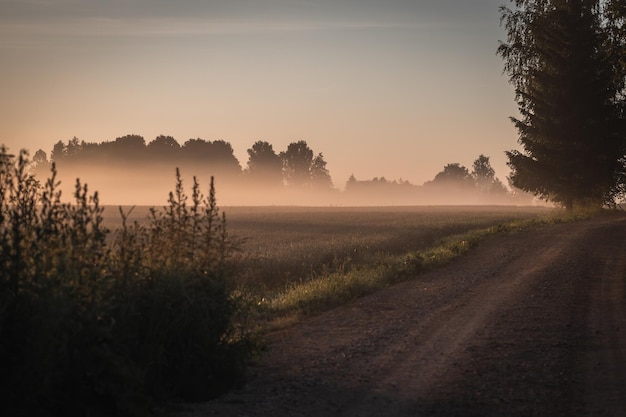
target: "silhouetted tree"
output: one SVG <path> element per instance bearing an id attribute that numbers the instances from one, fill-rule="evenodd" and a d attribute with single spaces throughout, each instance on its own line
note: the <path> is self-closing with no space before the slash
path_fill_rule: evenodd
<path id="1" fill-rule="evenodd" d="M 32 161 L 32 167 L 34 174 L 40 178 L 47 178 L 50 173 L 51 164 L 47 157 L 46 152 L 39 148 L 34 155 Z"/>
<path id="2" fill-rule="evenodd" d="M 62 142 L 64 141 L 59 141 L 55 144 L 51 153 L 51 158 L 53 162 L 69 161 L 73 162 L 80 158 L 80 155 L 83 149 L 84 141 L 82 143 L 78 138 L 74 137 L 68 141 L 67 145 Z"/>
<path id="3" fill-rule="evenodd" d="M 358 180 L 352 174 L 347 181 L 344 193 L 349 203 L 362 204 L 390 205 L 401 204 L 414 204 L 419 202 L 419 192 L 421 188 L 405 180 L 396 180 L 390 181 L 383 177 L 375 177 L 370 180 Z"/>
<path id="4" fill-rule="evenodd" d="M 626 77 L 626 3 L 622 0 L 607 0 L 605 3 L 606 5 L 604 22 L 606 23 L 608 38 L 608 46 L 611 52 L 612 60 L 612 64 L 616 66 L 616 72 L 617 78 L 623 82 Z M 621 97 L 623 98 L 625 93 L 624 89 L 625 85 L 622 83 L 622 88 Z"/>
<path id="5" fill-rule="evenodd" d="M 46 152 L 41 149 L 37 150 L 33 157 L 33 158 L 32 162 L 36 165 L 45 165 L 49 163 Z"/>
<path id="6" fill-rule="evenodd" d="M 170 163 L 173 165 L 179 165 L 179 160 L 181 145 L 171 136 L 160 135 L 146 145 L 148 159 L 153 162 L 166 163 Z"/>
<path id="7" fill-rule="evenodd" d="M 205 160 L 210 157 L 211 151 L 210 143 L 205 140 L 200 138 L 190 139 L 185 142 L 182 147 L 182 151 L 185 156 L 186 160 Z"/>
<path id="8" fill-rule="evenodd" d="M 80 158 L 80 154 L 83 148 L 84 142 L 82 142 L 76 137 L 74 137 L 70 140 L 69 140 L 65 148 L 65 155 L 67 159 L 73 162 Z"/>
<path id="9" fill-rule="evenodd" d="M 51 154 L 51 160 L 55 162 L 58 162 L 65 158 L 66 154 L 66 147 L 63 141 L 58 141 L 53 147 Z"/>
<path id="10" fill-rule="evenodd" d="M 354 174 L 351 174 L 347 181 L 346 185 L 346 189 L 347 189 L 351 186 L 352 186 L 358 182 Z"/>
<path id="11" fill-rule="evenodd" d="M 122 159 L 129 158 L 135 158 L 142 154 L 146 155 L 145 154 L 146 145 L 143 137 L 139 135 L 131 134 L 116 138 L 113 144 L 112 149 L 118 158 Z"/>
<path id="12" fill-rule="evenodd" d="M 216 140 L 211 143 L 212 155 L 210 162 L 216 164 L 223 171 L 233 175 L 240 175 L 242 170 L 240 163 L 234 154 L 234 150 L 229 142 L 222 140 Z"/>
<path id="13" fill-rule="evenodd" d="M 465 187 L 473 185 L 473 180 L 467 168 L 457 163 L 452 163 L 446 165 L 442 171 L 438 173 L 430 184 L 442 186 L 456 186 Z"/>
<path id="14" fill-rule="evenodd" d="M 180 145 L 172 136 L 158 135 L 152 142 L 148 143 L 147 148 L 151 151 L 159 154 L 166 155 L 177 151 L 180 149 Z"/>
<path id="15" fill-rule="evenodd" d="M 492 167 L 489 160 L 490 158 L 485 156 L 481 154 L 473 163 L 473 168 L 472 175 L 475 180 L 480 183 L 492 182 L 495 177 L 495 171 Z"/>
<path id="16" fill-rule="evenodd" d="M 216 171 L 230 175 L 237 175 L 241 173 L 241 167 L 238 160 L 234 155 L 234 151 L 230 143 L 221 140 L 217 140 L 212 142 L 198 138 L 188 140 L 181 149 L 181 153 L 185 161 L 193 163 L 198 167 L 212 171 Z"/>
<path id="17" fill-rule="evenodd" d="M 283 173 L 286 185 L 299 187 L 311 185 L 311 169 L 313 161 L 313 152 L 308 146 L 306 141 L 303 140 L 289 144 L 287 150 L 281 153 L 280 155 L 283 162 Z"/>
<path id="18" fill-rule="evenodd" d="M 521 118 L 512 118 L 519 133 L 519 141 L 524 150 L 507 152 L 512 171 L 511 180 L 515 186 L 561 204 L 570 210 L 575 206 L 588 205 L 597 206 L 612 200 L 619 188 L 619 179 L 625 174 L 623 160 L 626 149 L 622 108 L 623 75 L 617 73 L 619 66 L 609 44 L 608 31 L 601 25 L 608 15 L 601 16 L 602 7 L 598 0 L 514 0 L 515 10 L 501 8 L 502 15 L 508 34 L 506 43 L 501 44 L 498 51 L 505 61 L 505 68 L 515 89 L 516 98 Z"/>
<path id="19" fill-rule="evenodd" d="M 246 172 L 249 178 L 268 186 L 281 186 L 283 182 L 282 173 L 282 161 L 280 156 L 276 154 L 271 144 L 264 141 L 256 141 L 253 145 L 247 152 L 249 156 Z"/>
<path id="20" fill-rule="evenodd" d="M 312 160 L 311 171 L 311 181 L 313 186 L 320 189 L 331 189 L 333 186 L 331 177 L 327 168 L 326 167 L 327 163 L 324 159 L 322 153 L 320 153 Z"/>
<path id="21" fill-rule="evenodd" d="M 488 157 L 481 154 L 473 163 L 473 170 L 471 175 L 475 182 L 475 184 L 480 191 L 490 193 L 498 193 L 502 194 L 507 193 L 507 189 L 501 181 L 495 177 L 495 171 L 491 165 Z"/>
<path id="22" fill-rule="evenodd" d="M 616 79 L 621 88 L 617 95 L 616 106 L 617 104 L 619 114 L 622 120 L 626 119 L 626 2 L 623 0 L 608 0 L 606 3 L 606 17 L 604 20 L 607 25 L 607 29 L 609 36 L 609 48 L 611 52 L 611 61 L 615 66 Z M 615 188 L 615 200 L 624 202 L 626 199 L 626 143 L 623 146 L 623 155 L 620 159 L 621 168 L 618 173 L 617 180 L 617 185 Z M 626 134 L 622 133 L 622 138 L 626 141 Z"/>

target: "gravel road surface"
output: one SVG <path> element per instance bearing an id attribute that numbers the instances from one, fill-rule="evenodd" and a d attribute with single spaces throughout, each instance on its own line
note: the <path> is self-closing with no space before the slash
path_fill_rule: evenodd
<path id="1" fill-rule="evenodd" d="M 558 224 L 492 239 L 447 266 L 376 293 L 269 335 L 269 350 L 253 371 L 249 384 L 216 400 L 182 408 L 180 417 L 223 416 L 601 416 L 626 416 L 626 216 L 615 215 L 572 223 Z"/>

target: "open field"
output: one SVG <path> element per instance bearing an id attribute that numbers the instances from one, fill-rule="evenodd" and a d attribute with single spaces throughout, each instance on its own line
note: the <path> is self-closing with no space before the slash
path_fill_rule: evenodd
<path id="1" fill-rule="evenodd" d="M 297 285 L 324 277 L 343 276 L 355 271 L 361 275 L 365 275 L 380 267 L 434 247 L 450 237 L 511 222 L 544 219 L 552 214 L 553 210 L 535 207 L 481 206 L 412 206 L 408 207 L 227 207 L 223 209 L 227 217 L 227 229 L 233 240 L 238 242 L 241 250 L 235 262 L 237 286 L 244 287 L 260 298 L 271 298 Z M 113 230 L 121 224 L 118 208 L 108 206 L 105 212 L 105 224 Z M 129 216 L 129 220 L 143 221 L 149 213 L 148 207 L 135 207 Z"/>

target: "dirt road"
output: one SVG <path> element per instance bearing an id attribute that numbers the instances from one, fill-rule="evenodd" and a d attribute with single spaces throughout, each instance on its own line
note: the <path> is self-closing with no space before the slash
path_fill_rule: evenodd
<path id="1" fill-rule="evenodd" d="M 626 416 L 626 215 L 547 226 L 535 230 L 493 239 L 448 266 L 361 299 L 270 335 L 269 351 L 245 387 L 218 400 L 197 406 L 182 415 L 189 416 L 583 416 Z"/>

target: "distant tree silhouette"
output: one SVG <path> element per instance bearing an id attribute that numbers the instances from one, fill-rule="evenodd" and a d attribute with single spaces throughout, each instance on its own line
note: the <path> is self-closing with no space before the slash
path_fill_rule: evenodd
<path id="1" fill-rule="evenodd" d="M 478 182 L 492 182 L 495 177 L 495 171 L 492 167 L 489 160 L 490 158 L 485 156 L 481 154 L 473 163 L 473 168 L 472 175 L 474 179 Z"/>
<path id="2" fill-rule="evenodd" d="M 269 186 L 280 186 L 283 184 L 282 169 L 282 161 L 280 156 L 276 154 L 271 144 L 265 141 L 256 141 L 253 145 L 247 152 L 249 156 L 246 172 L 249 179 L 263 184 Z"/>
<path id="3" fill-rule="evenodd" d="M 147 144 L 146 148 L 149 159 L 153 162 L 165 163 L 169 162 L 175 164 L 179 163 L 181 148 L 180 144 L 171 136 L 159 135 L 152 141 Z"/>
<path id="4" fill-rule="evenodd" d="M 172 167 L 180 165 L 187 166 L 207 172 L 211 172 L 236 176 L 241 174 L 241 168 L 230 143 L 220 140 L 211 142 L 200 139 L 190 139 L 181 147 L 173 137 L 161 135 L 156 138 L 147 145 L 143 137 L 134 133 L 116 138 L 114 141 L 106 141 L 99 143 L 87 143 L 76 138 L 70 139 L 66 145 L 61 140 L 55 144 L 51 156 L 52 161 L 64 164 L 79 162 L 104 165 L 102 168 L 112 167 L 135 170 L 156 162 L 160 164 L 169 163 Z"/>
<path id="5" fill-rule="evenodd" d="M 495 177 L 495 171 L 492 167 L 489 160 L 490 158 L 481 154 L 473 163 L 473 170 L 471 175 L 474 180 L 477 187 L 481 192 L 494 193 L 506 193 L 507 189 L 499 179 Z"/>
<path id="6" fill-rule="evenodd" d="M 70 141 L 69 139 L 67 146 L 65 147 L 65 151 L 66 157 L 74 159 L 79 155 L 83 148 L 83 146 L 84 142 L 81 142 L 77 137 L 73 137 Z"/>
<path id="7" fill-rule="evenodd" d="M 467 168 L 457 163 L 452 163 L 444 166 L 443 171 L 439 172 L 430 183 L 431 185 L 447 186 L 464 187 L 473 186 L 473 180 Z"/>
<path id="8" fill-rule="evenodd" d="M 33 158 L 32 162 L 36 165 L 45 165 L 49 163 L 46 152 L 41 149 L 37 150 L 33 157 Z"/>
<path id="9" fill-rule="evenodd" d="M 190 162 L 195 164 L 195 166 L 217 171 L 231 175 L 237 175 L 241 173 L 241 167 L 238 160 L 234 155 L 234 151 L 230 143 L 220 140 L 213 141 L 213 142 L 198 138 L 196 139 L 190 139 L 185 143 L 181 149 L 181 154 L 186 162 Z"/>
<path id="10" fill-rule="evenodd" d="M 65 161 L 66 162 L 74 162 L 80 159 L 80 155 L 83 150 L 84 142 L 82 142 L 76 137 L 71 138 L 66 145 L 63 141 L 59 141 L 55 144 L 51 153 L 51 157 L 52 161 L 57 162 Z"/>
<path id="11" fill-rule="evenodd" d="M 289 144 L 287 150 L 283 152 L 280 155 L 283 162 L 283 173 L 286 184 L 292 187 L 302 187 L 311 185 L 311 169 L 313 161 L 313 152 L 308 146 L 306 141 L 303 140 Z"/>
<path id="12" fill-rule="evenodd" d="M 185 156 L 186 160 L 205 160 L 211 156 L 211 146 L 210 142 L 200 138 L 190 139 L 185 142 L 182 147 L 182 151 Z"/>
<path id="13" fill-rule="evenodd" d="M 382 204 L 386 205 L 403 204 L 414 204 L 418 202 L 420 187 L 412 184 L 408 181 L 400 179 L 391 181 L 383 177 L 375 177 L 370 180 L 357 180 L 354 175 L 351 175 L 346 184 L 344 193 L 349 203 L 358 204 Z"/>
<path id="14" fill-rule="evenodd" d="M 151 151 L 156 153 L 165 155 L 171 152 L 175 152 L 179 150 L 181 146 L 172 136 L 159 135 L 152 141 L 147 144 L 147 148 Z"/>
<path id="15" fill-rule="evenodd" d="M 134 134 L 119 137 L 112 143 L 111 150 L 114 154 L 115 158 L 119 160 L 132 160 L 136 161 L 145 157 L 146 144 L 144 139 L 142 136 Z"/>
<path id="16" fill-rule="evenodd" d="M 50 174 L 51 162 L 48 160 L 46 152 L 39 148 L 34 155 L 32 161 L 32 166 L 33 172 L 39 179 L 48 178 Z"/>
<path id="17" fill-rule="evenodd" d="M 283 165 L 283 177 L 287 186 L 296 188 L 307 187 L 313 187 L 321 190 L 332 189 L 332 180 L 326 166 L 327 164 L 323 157 L 322 152 L 315 156 L 313 151 L 308 145 L 306 141 L 302 140 L 301 141 L 290 143 L 286 151 L 280 153 Z"/>
<path id="18" fill-rule="evenodd" d="M 51 160 L 55 162 L 58 162 L 65 158 L 66 154 L 67 155 L 66 151 L 66 147 L 63 141 L 57 141 L 53 147 L 51 154 Z"/>
<path id="19" fill-rule="evenodd" d="M 326 167 L 327 163 L 324 159 L 322 153 L 320 153 L 312 160 L 311 171 L 311 181 L 312 185 L 316 188 L 323 189 L 329 189 L 333 187 L 332 179 L 328 170 Z"/>
<path id="20" fill-rule="evenodd" d="M 229 142 L 222 140 L 216 140 L 212 142 L 212 147 L 213 157 L 211 162 L 216 163 L 221 169 L 230 174 L 235 175 L 241 174 L 242 170 L 240 163 L 234 154 L 234 150 Z"/>

